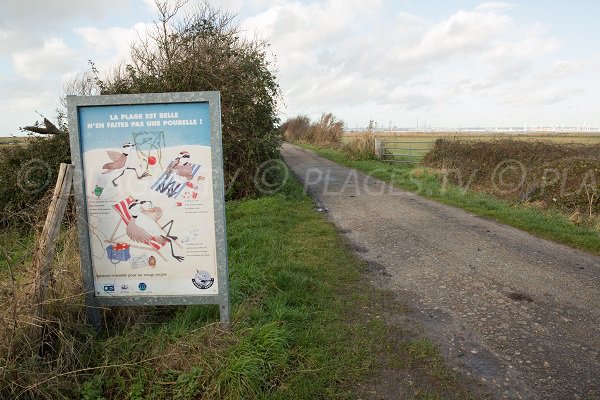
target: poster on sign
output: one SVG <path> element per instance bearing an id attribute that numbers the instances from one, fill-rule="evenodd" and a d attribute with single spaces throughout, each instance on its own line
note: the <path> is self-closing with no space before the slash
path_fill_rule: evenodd
<path id="1" fill-rule="evenodd" d="M 95 304 L 119 305 L 136 304 L 181 304 L 216 303 L 228 308 L 228 289 L 225 240 L 224 199 L 219 99 L 218 92 L 196 92 L 137 95 L 96 96 L 68 96 L 71 143 L 75 171 L 74 184 L 80 225 L 79 229 L 84 277 L 89 300 Z"/>

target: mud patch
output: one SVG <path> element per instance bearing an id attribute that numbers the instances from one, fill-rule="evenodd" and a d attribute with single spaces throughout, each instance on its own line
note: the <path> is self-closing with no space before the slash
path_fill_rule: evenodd
<path id="1" fill-rule="evenodd" d="M 515 301 L 520 301 L 533 302 L 533 298 L 525 293 L 521 292 L 512 292 L 508 294 L 506 296 Z"/>
<path id="2" fill-rule="evenodd" d="M 352 247 L 353 250 L 358 253 L 366 253 L 370 250 L 367 247 L 355 244 L 353 244 Z"/>
<path id="3" fill-rule="evenodd" d="M 389 277 L 392 275 L 391 274 L 387 272 L 386 267 L 379 263 L 374 261 L 368 261 L 368 263 L 367 267 L 370 273 L 376 276 L 382 276 Z"/>

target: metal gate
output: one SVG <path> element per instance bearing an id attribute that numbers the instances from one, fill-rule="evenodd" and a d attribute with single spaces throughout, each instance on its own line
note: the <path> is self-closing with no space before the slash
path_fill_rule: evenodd
<path id="1" fill-rule="evenodd" d="M 385 140 L 379 139 L 375 139 L 375 153 L 382 161 L 404 163 L 420 163 L 425 155 L 430 149 L 434 141 L 415 141 L 395 139 Z"/>

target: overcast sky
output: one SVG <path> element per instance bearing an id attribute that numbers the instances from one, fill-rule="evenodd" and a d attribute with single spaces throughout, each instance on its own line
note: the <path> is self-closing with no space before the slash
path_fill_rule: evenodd
<path id="1" fill-rule="evenodd" d="M 417 123 L 438 127 L 487 126 L 588 125 L 600 127 L 600 2 L 578 0 L 555 2 L 530 0 L 507 3 L 460 0 L 421 1 L 417 0 L 224 0 L 210 3 L 237 14 L 239 22 L 248 36 L 257 35 L 270 41 L 277 60 L 278 76 L 284 95 L 281 111 L 283 117 L 306 114 L 316 118 L 322 112 L 333 112 L 350 127 L 366 126 L 371 118 L 381 126 L 415 127 Z M 0 0 L 0 135 L 18 134 L 18 127 L 33 122 L 38 112 L 53 118 L 65 80 L 88 68 L 88 59 L 93 60 L 102 72 L 128 55 L 128 45 L 156 16 L 152 0 L 52 0 L 41 2 L 30 0 Z"/>

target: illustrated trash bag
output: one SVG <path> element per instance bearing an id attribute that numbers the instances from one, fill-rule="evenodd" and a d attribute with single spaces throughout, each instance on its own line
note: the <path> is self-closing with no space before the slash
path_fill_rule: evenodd
<path id="1" fill-rule="evenodd" d="M 106 249 L 108 259 L 114 264 L 116 264 L 122 261 L 127 261 L 131 258 L 130 251 L 130 245 L 126 243 L 119 243 L 107 246 Z"/>

